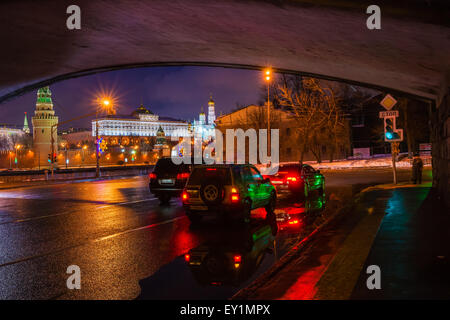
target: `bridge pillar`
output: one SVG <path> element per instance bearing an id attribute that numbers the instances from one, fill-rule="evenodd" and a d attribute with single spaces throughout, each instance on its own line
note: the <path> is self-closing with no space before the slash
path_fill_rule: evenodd
<path id="1" fill-rule="evenodd" d="M 432 132 L 431 138 L 432 136 L 433 180 L 433 186 L 437 191 L 449 209 L 450 207 L 450 178 L 449 174 L 450 170 L 450 87 L 448 90 L 441 103 L 433 113 L 431 118 Z"/>

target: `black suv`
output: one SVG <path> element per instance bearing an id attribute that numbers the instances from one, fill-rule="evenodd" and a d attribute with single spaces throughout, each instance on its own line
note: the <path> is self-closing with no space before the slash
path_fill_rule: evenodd
<path id="1" fill-rule="evenodd" d="M 253 165 L 243 164 L 219 164 L 217 165 L 203 165 L 195 166 L 189 178 L 182 196 L 183 206 L 187 215 L 192 222 L 196 222 L 206 215 L 212 212 L 219 212 L 231 216 L 233 215 L 249 223 L 251 210 L 257 208 L 264 207 L 268 213 L 274 212 L 276 201 L 276 191 L 269 179 L 264 179 L 260 173 Z"/>
<path id="2" fill-rule="evenodd" d="M 168 157 L 159 159 L 156 164 L 152 173 L 149 174 L 150 181 L 149 184 L 150 192 L 159 198 L 161 204 L 168 204 L 172 196 L 173 197 L 178 197 L 182 192 L 190 173 L 190 165 L 184 164 L 179 164 L 181 165 L 174 164 L 171 158 Z"/>

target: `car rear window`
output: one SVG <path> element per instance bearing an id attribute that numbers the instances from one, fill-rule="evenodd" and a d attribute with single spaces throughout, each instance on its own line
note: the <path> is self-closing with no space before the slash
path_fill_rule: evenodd
<path id="1" fill-rule="evenodd" d="M 278 174 L 281 175 L 282 175 L 290 173 L 295 173 L 299 172 L 300 168 L 300 166 L 298 165 L 280 165 L 279 167 Z"/>
<path id="2" fill-rule="evenodd" d="M 199 167 L 193 169 L 193 171 L 190 176 L 188 184 L 193 185 L 199 185 L 206 181 L 211 179 L 218 182 L 223 185 L 231 185 L 231 173 L 229 168 L 197 168 Z"/>
<path id="3" fill-rule="evenodd" d="M 189 172 L 189 166 L 185 164 L 174 164 L 171 158 L 169 158 L 159 159 L 155 167 L 153 172 L 157 173 L 172 173 L 185 172 Z"/>

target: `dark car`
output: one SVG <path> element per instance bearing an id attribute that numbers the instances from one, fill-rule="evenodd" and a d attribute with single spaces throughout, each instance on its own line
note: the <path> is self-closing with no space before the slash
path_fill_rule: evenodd
<path id="1" fill-rule="evenodd" d="M 278 193 L 279 192 L 287 191 L 296 194 L 302 194 L 306 199 L 312 191 L 317 191 L 318 194 L 323 195 L 325 191 L 325 178 L 320 172 L 309 165 L 297 163 L 298 164 L 280 164 L 276 175 L 264 176 L 265 178 L 269 178 L 271 182 L 276 188 Z"/>
<path id="2" fill-rule="evenodd" d="M 149 174 L 150 181 L 149 184 L 150 192 L 159 198 L 161 204 L 168 204 L 171 198 L 180 196 L 190 175 L 190 165 L 186 164 L 178 164 L 173 163 L 172 159 L 168 157 L 159 159 L 156 164 L 152 173 Z"/>
<path id="3" fill-rule="evenodd" d="M 268 213 L 273 212 L 276 202 L 276 191 L 269 179 L 264 179 L 258 170 L 253 165 L 241 164 L 220 164 L 216 165 L 203 165 L 195 166 L 190 176 L 185 189 L 182 195 L 183 206 L 187 215 L 192 222 L 196 222 L 206 215 L 217 212 L 221 213 L 228 217 L 235 216 L 248 223 L 250 219 L 251 210 L 257 208 L 265 208 Z"/>

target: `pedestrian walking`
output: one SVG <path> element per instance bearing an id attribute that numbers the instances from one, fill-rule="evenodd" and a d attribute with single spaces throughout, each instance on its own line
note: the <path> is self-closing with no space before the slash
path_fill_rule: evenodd
<path id="1" fill-rule="evenodd" d="M 419 154 L 416 153 L 414 156 L 412 167 L 412 180 L 415 185 L 418 182 L 420 185 L 422 182 L 422 176 L 423 162 L 419 155 Z"/>

